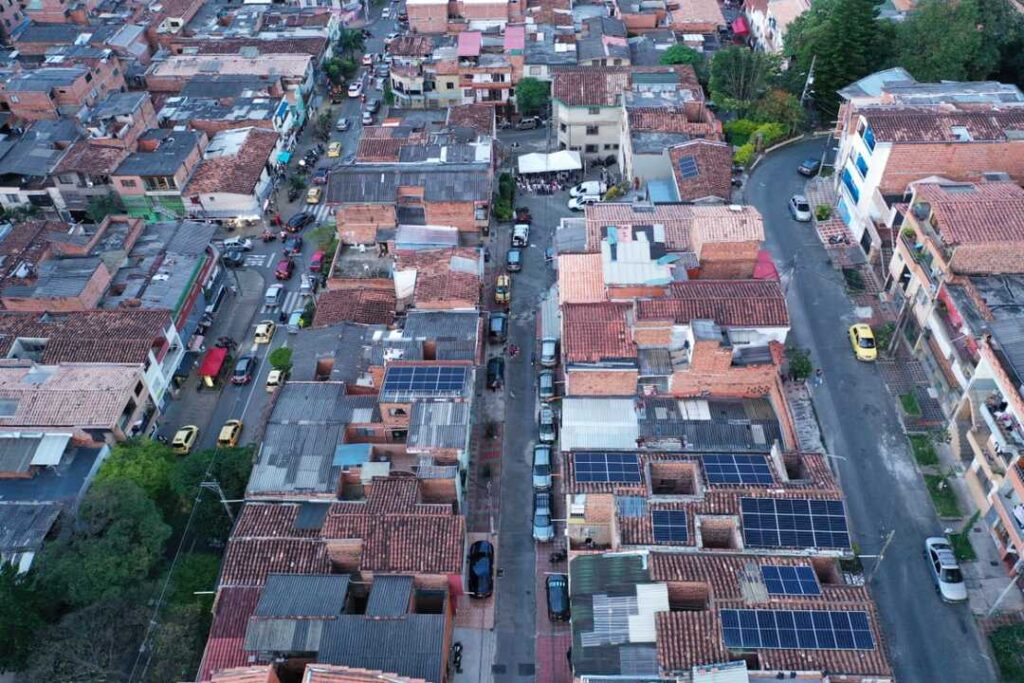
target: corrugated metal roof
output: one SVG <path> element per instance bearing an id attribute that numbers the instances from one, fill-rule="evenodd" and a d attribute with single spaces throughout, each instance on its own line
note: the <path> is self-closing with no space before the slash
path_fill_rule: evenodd
<path id="1" fill-rule="evenodd" d="M 55 503 L 1 503 L 0 508 L 0 551 L 5 557 L 9 554 L 37 550 L 40 546 L 62 509 L 62 505 Z"/>
<path id="2" fill-rule="evenodd" d="M 383 575 L 375 578 L 372 585 L 365 613 L 369 616 L 400 616 L 406 614 L 409 610 L 413 587 L 413 576 L 393 576 Z"/>
<path id="3" fill-rule="evenodd" d="M 582 398 L 574 397 L 563 400 L 561 431 L 561 446 L 563 450 L 598 449 L 629 450 L 636 449 L 639 436 L 639 427 L 633 398 Z"/>
<path id="4" fill-rule="evenodd" d="M 335 616 L 344 613 L 346 597 L 349 585 L 349 576 L 343 575 L 269 574 L 254 615 L 260 617 L 294 617 Z"/>
<path id="5" fill-rule="evenodd" d="M 329 622 L 319 619 L 294 619 L 272 618 L 270 619 L 251 619 L 246 630 L 244 649 L 248 652 L 273 653 L 297 653 L 314 652 L 318 650 L 324 625 Z"/>
<path id="6" fill-rule="evenodd" d="M 370 619 L 360 616 L 344 616 L 328 624 L 323 633 L 318 658 L 319 662 L 384 671 L 435 682 L 442 680 L 448 653 L 444 650 L 445 616 L 429 614 L 412 614 L 398 619 Z"/>
<path id="7" fill-rule="evenodd" d="M 463 402 L 416 402 L 412 407 L 407 443 L 410 448 L 468 448 L 471 418 L 470 404 Z"/>

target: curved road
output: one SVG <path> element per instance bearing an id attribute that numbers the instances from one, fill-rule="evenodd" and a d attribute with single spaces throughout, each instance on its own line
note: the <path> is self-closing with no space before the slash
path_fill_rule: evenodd
<path id="1" fill-rule="evenodd" d="M 805 180 L 794 171 L 802 159 L 820 156 L 823 140 L 798 143 L 770 155 L 752 173 L 745 190 L 746 201 L 759 209 L 764 216 L 767 243 L 779 270 L 786 293 L 796 345 L 810 349 L 815 367 L 823 368 L 824 385 L 812 388 L 814 402 L 829 451 L 838 458 L 831 461 L 845 493 L 855 541 L 864 556 L 878 556 L 890 531 L 894 535 L 879 565 L 875 559 L 864 559 L 896 677 L 902 681 L 968 681 L 975 683 L 998 680 L 968 606 L 943 604 L 936 594 L 922 556 L 924 539 L 943 530 L 915 466 L 893 404 L 876 366 L 854 360 L 845 330 L 855 321 L 853 306 L 845 294 L 841 273 L 833 269 L 811 226 L 793 222 L 785 205 L 791 195 L 802 191 Z"/>

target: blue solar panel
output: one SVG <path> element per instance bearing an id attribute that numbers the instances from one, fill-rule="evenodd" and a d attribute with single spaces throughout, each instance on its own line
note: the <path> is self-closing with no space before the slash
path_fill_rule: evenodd
<path id="1" fill-rule="evenodd" d="M 459 366 L 401 366 L 387 368 L 381 391 L 386 395 L 397 396 L 403 395 L 458 396 L 464 391 L 467 375 L 467 368 Z"/>
<path id="2" fill-rule="evenodd" d="M 699 175 L 699 171 L 696 159 L 696 157 L 687 155 L 680 158 L 679 163 L 681 175 L 683 179 L 688 179 L 696 177 Z"/>
<path id="3" fill-rule="evenodd" d="M 714 484 L 732 484 L 771 485 L 775 482 L 767 458 L 757 455 L 710 454 L 703 456 L 705 474 L 709 483 Z"/>
<path id="4" fill-rule="evenodd" d="M 821 591 L 813 571 L 810 567 L 796 567 L 767 565 L 761 567 L 763 579 L 769 594 L 778 595 L 820 595 Z"/>
<path id="5" fill-rule="evenodd" d="M 745 649 L 796 649 L 841 650 L 873 650 L 875 646 L 866 612 L 850 611 L 743 610 L 725 609 L 720 612 L 723 628 L 723 639 L 726 647 Z"/>
<path id="6" fill-rule="evenodd" d="M 614 482 L 637 483 L 641 482 L 639 459 L 636 454 L 604 453 L 578 453 L 574 455 L 575 471 L 576 482 Z"/>
<path id="7" fill-rule="evenodd" d="M 741 498 L 741 510 L 745 543 L 750 547 L 840 548 L 845 549 L 850 548 L 850 541 L 843 502 L 832 500 Z"/>
<path id="8" fill-rule="evenodd" d="M 686 543 L 688 537 L 685 510 L 651 510 L 654 540 L 658 543 Z"/>

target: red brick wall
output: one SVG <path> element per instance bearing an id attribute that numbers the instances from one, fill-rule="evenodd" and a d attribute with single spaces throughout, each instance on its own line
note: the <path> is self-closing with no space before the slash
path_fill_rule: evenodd
<path id="1" fill-rule="evenodd" d="M 89 310 L 97 307 L 100 299 L 109 286 L 112 276 L 102 263 L 96 270 L 80 295 L 75 297 L 47 298 L 25 298 L 4 296 L 2 300 L 4 307 L 9 310 L 35 312 L 60 312 Z"/>
<path id="2" fill-rule="evenodd" d="M 667 346 L 671 344 L 672 336 L 672 323 L 663 321 L 638 321 L 634 324 L 633 331 L 633 337 L 634 341 L 638 346 L 645 347 Z"/>
<path id="3" fill-rule="evenodd" d="M 55 101 L 47 93 L 37 92 L 14 93 L 18 101 L 14 102 L 11 94 L 4 93 L 0 94 L 0 102 L 3 102 L 15 117 L 29 121 L 35 121 L 47 119 L 53 120 L 58 118 Z"/>
<path id="4" fill-rule="evenodd" d="M 893 145 L 879 188 L 882 194 L 902 194 L 909 183 L 931 175 L 941 175 L 950 179 L 980 181 L 982 172 L 989 171 L 1004 171 L 1019 183 L 1024 181 L 1024 140 L 1017 141 L 956 143 L 906 144 Z"/>
<path id="5" fill-rule="evenodd" d="M 477 3 L 467 4 L 459 1 L 457 4 L 459 15 L 470 21 L 475 20 L 508 20 L 508 2 Z"/>
<path id="6" fill-rule="evenodd" d="M 427 5 L 414 4 L 407 7 L 410 27 L 415 33 L 427 33 L 444 34 L 447 28 L 447 19 L 448 13 L 447 2 Z"/>
<path id="7" fill-rule="evenodd" d="M 475 206 L 473 202 L 424 202 L 425 220 L 427 225 L 451 226 L 456 227 L 459 231 L 476 233 L 487 224 L 486 220 L 478 223 L 475 218 Z"/>
<path id="8" fill-rule="evenodd" d="M 226 130 L 248 127 L 258 127 L 273 130 L 273 121 L 263 119 L 257 120 L 210 120 L 192 119 L 189 121 L 191 128 L 204 132 L 208 137 L 212 137 L 218 132 Z"/>
<path id="9" fill-rule="evenodd" d="M 638 378 L 638 370 L 567 370 L 566 375 L 566 394 L 577 396 L 631 396 L 636 394 Z"/>
<path id="10" fill-rule="evenodd" d="M 750 279 L 753 275 L 758 252 L 761 246 L 759 242 L 746 242 L 732 243 L 710 242 L 699 245 L 697 253 L 700 264 L 700 277 L 710 279 Z"/>

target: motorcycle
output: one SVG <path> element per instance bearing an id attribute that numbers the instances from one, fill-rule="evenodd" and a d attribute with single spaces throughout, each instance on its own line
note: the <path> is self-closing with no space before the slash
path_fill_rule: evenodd
<path id="1" fill-rule="evenodd" d="M 300 195 L 300 191 L 296 189 L 292 188 L 288 192 L 287 198 L 289 202 L 293 202 L 297 200 Z"/>
<path id="2" fill-rule="evenodd" d="M 275 241 L 277 239 L 277 235 L 273 231 L 269 230 L 266 230 L 262 233 L 261 238 L 264 243 Z"/>

